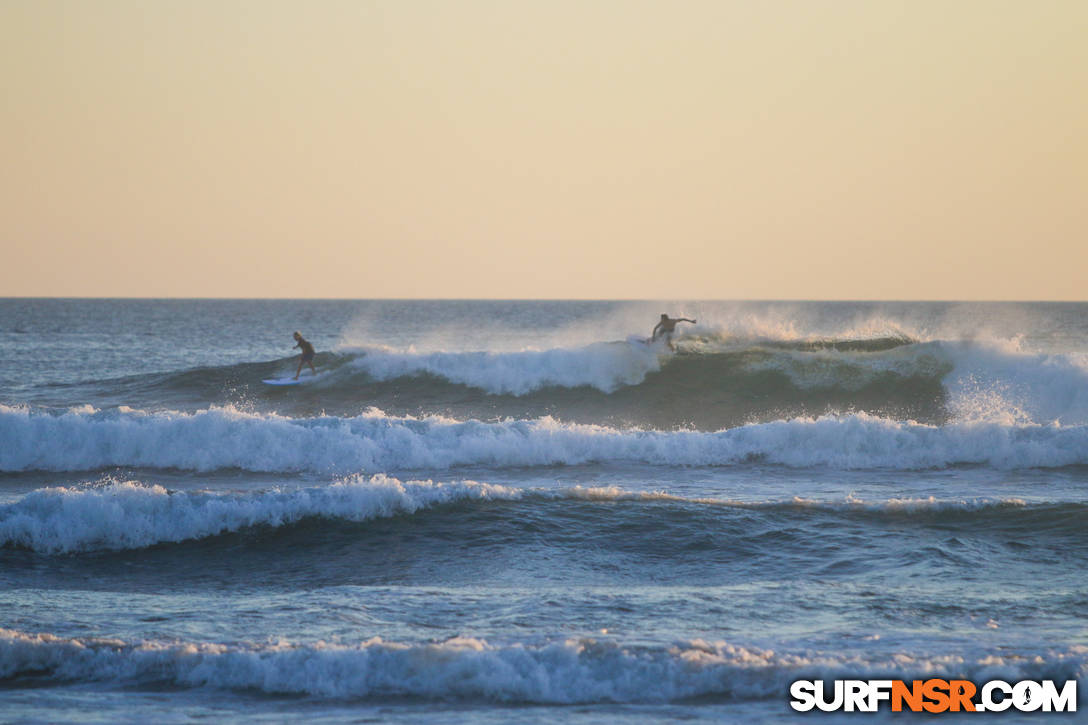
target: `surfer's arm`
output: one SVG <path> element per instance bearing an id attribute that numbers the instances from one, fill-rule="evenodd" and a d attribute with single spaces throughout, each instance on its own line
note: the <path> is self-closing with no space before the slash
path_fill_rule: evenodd
<path id="1" fill-rule="evenodd" d="M 685 321 L 694 324 L 696 324 L 696 320 L 694 319 L 682 318 L 678 318 L 678 321 Z"/>
<path id="2" fill-rule="evenodd" d="M 659 329 L 663 326 L 659 322 L 653 329 L 651 336 L 651 340 L 655 339 L 658 333 Z"/>

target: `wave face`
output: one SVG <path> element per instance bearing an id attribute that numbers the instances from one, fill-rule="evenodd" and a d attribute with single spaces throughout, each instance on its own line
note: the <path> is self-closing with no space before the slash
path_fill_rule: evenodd
<path id="1" fill-rule="evenodd" d="M 321 698 L 454 700 L 528 704 L 625 703 L 659 703 L 694 699 L 722 700 L 780 698 L 794 679 L 911 678 L 924 671 L 930 677 L 1019 680 L 1024 679 L 1079 679 L 1085 677 L 1088 648 L 1078 647 L 1021 655 L 979 657 L 965 660 L 959 656 L 853 656 L 815 651 L 782 652 L 700 640 L 681 641 L 670 647 L 626 647 L 611 641 L 582 638 L 549 643 L 493 645 L 481 639 L 463 637 L 432 644 L 386 642 L 376 638 L 357 645 L 279 643 L 261 646 L 65 638 L 0 629 L 0 680 L 41 679 L 63 682 L 108 682 L 112 684 L 248 690 L 271 694 L 303 694 Z"/>
<path id="2" fill-rule="evenodd" d="M 580 347 L 508 352 L 402 352 L 377 348 L 347 350 L 351 367 L 381 381 L 428 375 L 481 390 L 490 394 L 522 396 L 546 388 L 591 388 L 610 394 L 623 387 L 641 385 L 651 374 L 667 370 L 667 375 L 679 379 L 698 373 L 712 386 L 721 386 L 725 373 L 742 374 L 780 366 L 798 387 L 836 387 L 858 389 L 883 372 L 893 372 L 905 378 L 914 375 L 931 376 L 942 366 L 928 359 L 878 358 L 867 372 L 865 358 L 913 343 L 909 338 L 880 338 L 865 340 L 733 340 L 716 337 L 679 336 L 675 353 L 660 340 L 652 345 L 637 337 L 624 342 L 599 342 Z M 824 353 L 824 358 L 810 357 Z"/>
<path id="3" fill-rule="evenodd" d="M 33 402 L 53 405 L 57 399 L 91 401 L 98 407 L 133 405 L 149 410 L 202 410 L 213 404 L 304 417 L 324 413 L 350 418 L 373 406 L 399 416 L 435 413 L 464 420 L 472 419 L 556 417 L 566 422 L 665 429 L 685 426 L 707 431 L 786 419 L 852 413 L 938 425 L 967 422 L 1088 424 L 1088 357 L 1072 353 L 1023 353 L 1008 344 L 957 341 L 918 342 L 906 337 L 782 340 L 691 336 L 679 339 L 678 352 L 637 342 L 601 342 L 579 347 L 509 352 L 408 352 L 381 348 L 346 348 L 317 358 L 323 374 L 294 389 L 260 386 L 259 379 L 283 374 L 292 361 L 242 364 L 42 388 L 28 398 Z"/>
<path id="4" fill-rule="evenodd" d="M 522 396 L 547 387 L 591 387 L 608 394 L 623 386 L 636 385 L 644 381 L 649 373 L 658 371 L 668 354 L 664 344 L 651 345 L 635 343 L 596 343 L 584 347 L 510 352 L 455 352 L 407 353 L 378 349 L 362 350 L 351 360 L 351 367 L 362 371 L 376 380 L 383 381 L 429 375 L 482 390 L 490 394 Z"/>
<path id="5" fill-rule="evenodd" d="M 969 423 L 938 426 L 887 420 L 859 414 L 754 424 L 716 432 L 620 430 L 594 425 L 566 424 L 550 419 L 488 423 L 432 417 L 419 419 L 387 416 L 378 411 L 350 418 L 327 416 L 301 419 L 215 408 L 194 413 L 80 409 L 61 414 L 0 406 L 0 471 L 87 471 L 119 466 L 207 471 L 234 468 L 257 472 L 309 472 L 330 473 L 449 468 L 459 466 L 547 466 L 592 463 L 639 463 L 657 465 L 718 466 L 760 462 L 796 467 L 923 469 L 972 464 L 1006 469 L 1059 467 L 1088 464 L 1088 426 L 988 423 Z"/>
<path id="6" fill-rule="evenodd" d="M 638 342 L 599 343 L 580 348 L 506 353 L 402 353 L 379 350 L 354 351 L 345 367 L 380 382 L 399 380 L 409 398 L 416 384 L 435 386 L 436 381 L 466 386 L 491 396 L 512 396 L 556 403 L 564 412 L 576 402 L 565 391 L 578 388 L 580 397 L 595 400 L 602 411 L 629 412 L 632 421 L 652 413 L 638 411 L 638 403 L 659 410 L 719 408 L 720 428 L 757 419 L 849 410 L 934 423 L 987 419 L 1018 422 L 1087 424 L 1088 420 L 1088 358 L 1078 354 L 1024 354 L 1006 344 L 953 341 L 917 342 L 904 336 L 863 339 L 758 340 L 692 336 L 679 338 L 677 354 L 660 345 L 650 346 Z"/>

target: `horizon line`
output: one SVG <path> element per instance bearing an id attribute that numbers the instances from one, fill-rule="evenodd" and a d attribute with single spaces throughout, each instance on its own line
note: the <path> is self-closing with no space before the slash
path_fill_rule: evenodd
<path id="1" fill-rule="evenodd" d="M 3 301 L 30 300 L 109 301 L 116 300 L 145 301 L 307 301 L 364 301 L 368 302 L 387 301 L 407 302 L 418 301 L 515 302 L 782 302 L 827 303 L 1027 303 L 1071 304 L 1086 303 L 1088 299 L 970 298 L 828 298 L 781 298 L 763 297 L 711 298 L 681 297 L 674 298 L 596 297 L 458 297 L 273 297 L 213 296 L 149 296 L 131 295 L 111 296 L 59 295 L 12 295 L 0 297 Z"/>

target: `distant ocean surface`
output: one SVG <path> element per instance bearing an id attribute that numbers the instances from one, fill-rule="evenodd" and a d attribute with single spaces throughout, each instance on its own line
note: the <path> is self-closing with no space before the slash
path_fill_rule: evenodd
<path id="1" fill-rule="evenodd" d="M 950 303 L 67 300 L 0 299 L 0 722 L 251 722 L 552 723 L 929 721 L 929 717 L 795 714 L 788 705 L 791 681 L 821 678 L 1076 679 L 1082 713 L 945 716 L 942 721 L 1063 722 L 1084 718 L 1088 694 L 1088 304 Z M 269 387 L 261 379 L 295 374 L 294 330 L 315 344 L 317 374 L 295 387 Z M 698 320 L 678 325 L 674 348 L 643 343 L 662 312 Z"/>

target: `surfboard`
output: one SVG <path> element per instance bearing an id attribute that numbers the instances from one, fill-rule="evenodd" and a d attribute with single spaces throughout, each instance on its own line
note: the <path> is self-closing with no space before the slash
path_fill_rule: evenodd
<path id="1" fill-rule="evenodd" d="M 308 370 L 303 371 L 299 379 L 296 380 L 290 373 L 283 377 L 262 379 L 262 383 L 272 386 L 296 386 L 310 383 L 323 378 L 328 371 L 323 369 L 314 373 Z"/>
<path id="2" fill-rule="evenodd" d="M 297 380 L 291 377 L 287 378 L 263 379 L 261 382 L 267 385 L 274 386 L 295 386 L 305 381 L 301 378 Z"/>

